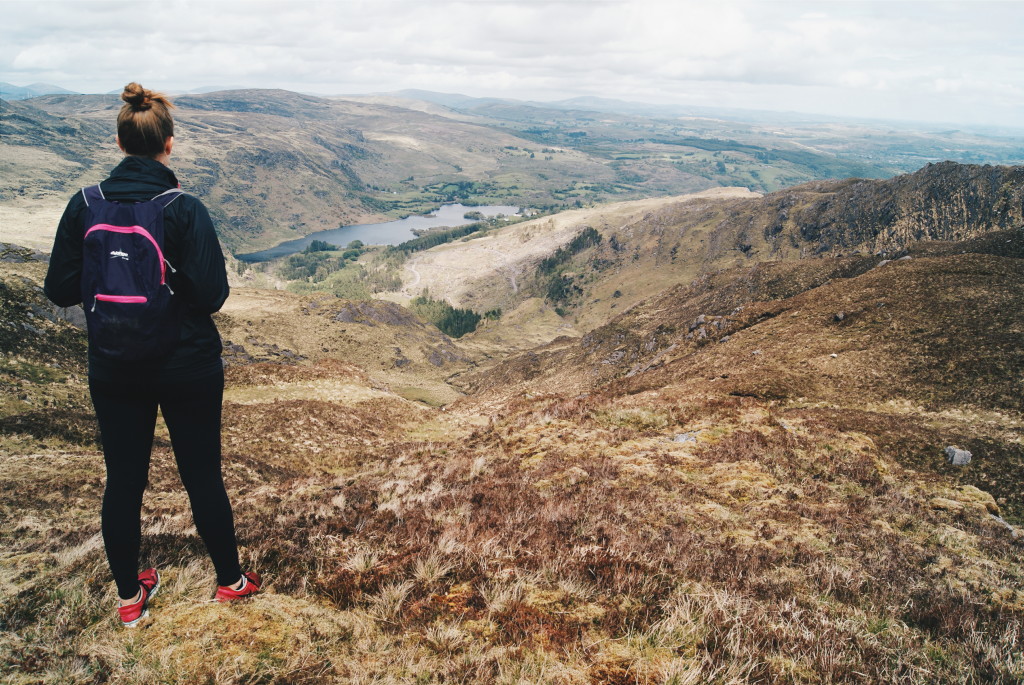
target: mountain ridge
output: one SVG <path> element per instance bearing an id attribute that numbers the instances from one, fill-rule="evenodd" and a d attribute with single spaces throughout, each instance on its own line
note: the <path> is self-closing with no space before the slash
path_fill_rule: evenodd
<path id="1" fill-rule="evenodd" d="M 0 82 L 0 98 L 8 100 L 21 100 L 51 94 L 75 94 L 76 92 L 55 85 L 44 83 L 33 83 L 26 86 L 18 86 L 5 82 Z"/>
<path id="2" fill-rule="evenodd" d="M 361 97 L 323 98 L 278 90 L 247 89 L 178 96 L 178 136 L 174 166 L 187 188 L 209 204 L 224 241 L 234 252 L 249 251 L 325 229 L 427 211 L 445 202 L 508 204 L 553 210 L 602 202 L 689 193 L 717 186 L 744 186 L 760 193 L 815 179 L 855 175 L 884 177 L 950 156 L 977 162 L 1024 159 L 1024 146 L 1005 140 L 964 133 L 905 133 L 850 126 L 729 121 L 661 119 L 495 100 L 485 109 L 446 112 L 431 106 Z M 2 153 L 9 168 L 0 187 L 0 211 L 13 216 L 4 225 L 34 224 L 33 215 L 58 213 L 75 188 L 97 182 L 119 157 L 113 143 L 113 116 L 120 104 L 115 95 L 63 95 L 2 102 Z M 7 241 L 43 245 L 48 239 L 35 228 L 1 236 Z"/>
<path id="3" fill-rule="evenodd" d="M 921 240 L 967 240 L 991 231 L 1024 226 L 1024 168 L 944 163 L 927 166 L 914 173 L 884 180 L 852 179 L 807 184 L 759 197 L 728 197 L 724 188 L 692 196 L 623 203 L 621 211 L 598 207 L 535 220 L 415 254 L 403 268 L 406 298 L 425 289 L 460 306 L 470 306 L 481 311 L 496 307 L 510 309 L 529 297 L 543 297 L 553 281 L 537 272 L 541 261 L 588 227 L 597 231 L 603 240 L 558 268 L 566 298 L 554 303 L 571 313 L 578 329 L 585 331 L 657 291 L 706 276 L 720 269 L 748 267 L 756 263 L 821 255 L 881 254 L 896 255 Z M 536 241 L 548 241 L 548 254 L 518 253 L 516 235 L 531 236 L 524 249 Z M 495 248 L 510 242 L 513 246 L 502 248 L 500 260 Z"/>

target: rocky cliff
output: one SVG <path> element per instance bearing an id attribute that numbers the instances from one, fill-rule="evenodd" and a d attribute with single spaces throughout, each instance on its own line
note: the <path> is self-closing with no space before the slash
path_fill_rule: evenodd
<path id="1" fill-rule="evenodd" d="M 861 248 L 874 253 L 897 251 L 919 240 L 964 240 L 988 231 L 1024 226 L 1024 167 L 967 165 L 945 162 L 926 166 L 917 172 L 885 180 L 853 180 L 831 183 L 814 183 L 766 196 L 763 201 L 767 214 L 775 216 L 762 228 L 765 240 L 772 241 L 788 238 L 808 244 L 818 253 Z"/>

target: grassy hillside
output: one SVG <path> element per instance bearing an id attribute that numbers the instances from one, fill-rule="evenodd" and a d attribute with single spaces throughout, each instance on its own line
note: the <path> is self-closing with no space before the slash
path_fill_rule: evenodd
<path id="1" fill-rule="evenodd" d="M 904 258 L 890 262 L 874 256 L 779 262 L 723 271 L 690 285 L 668 289 L 575 341 L 562 340 L 462 379 L 469 391 L 506 397 L 545 387 L 585 394 L 599 387 L 630 394 L 682 386 L 690 393 L 754 398 L 782 405 L 853 408 L 874 416 L 875 426 L 866 432 L 886 441 L 898 422 L 935 428 L 930 440 L 982 445 L 987 460 L 959 473 L 975 484 L 995 487 L 1018 520 L 1024 512 L 1024 494 L 1017 486 L 1024 478 L 1016 419 L 1023 407 L 1018 387 L 1024 358 L 1017 341 L 1024 325 L 1016 300 L 1022 293 L 1024 238 L 1016 231 L 992 233 L 965 243 L 922 243 Z M 921 444 L 905 448 L 907 459 L 924 460 L 942 472 L 940 459 L 923 457 Z M 986 429 L 989 414 L 995 417 L 994 430 Z"/>
<path id="2" fill-rule="evenodd" d="M 235 505 L 244 563 L 266 574 L 267 591 L 245 604 L 212 604 L 212 570 L 191 522 L 165 431 L 159 428 L 145 508 L 143 563 L 159 565 L 166 584 L 143 625 L 129 632 L 118 627 L 98 528 L 103 469 L 82 381 L 83 334 L 52 314 L 37 290 L 44 266 L 20 250 L 0 270 L 4 403 L 0 408 L 0 471 L 7 486 L 1 496 L 0 671 L 7 682 L 325 682 L 610 683 L 1019 682 L 1023 678 L 1024 584 L 1021 473 L 1024 413 L 1020 397 L 1024 241 L 1016 228 L 967 241 L 919 244 L 906 259 L 884 263 L 880 256 L 817 257 L 724 269 L 646 300 L 580 338 L 561 338 L 459 382 L 469 394 L 440 409 L 417 399 L 410 387 L 436 393 L 447 375 L 466 368 L 469 347 L 445 339 L 394 305 L 240 290 L 218 321 L 230 347 L 223 436 L 227 484 Z M 967 467 L 947 466 L 942 449 L 953 444 L 974 453 Z"/>
<path id="3" fill-rule="evenodd" d="M 1021 399 L 1024 269 L 1020 168 L 935 165 L 897 179 L 809 184 L 766 196 L 655 199 L 546 217 L 415 254 L 405 265 L 433 295 L 460 293 L 458 304 L 501 304 L 507 311 L 472 334 L 452 341 L 397 303 L 237 287 L 216 320 L 225 340 L 224 459 L 245 564 L 268 577 L 266 592 L 243 604 L 212 603 L 212 570 L 192 524 L 165 428 L 159 424 L 145 506 L 143 562 L 159 566 L 166 584 L 144 624 L 131 632 L 119 628 L 98 525 L 104 472 L 84 377 L 85 339 L 74 310 L 56 310 L 42 297 L 43 254 L 0 245 L 0 474 L 8 485 L 0 496 L 0 673 L 6 682 L 316 682 L 619 683 L 1020 682 L 1024 677 L 1024 448 L 1024 404 Z M 954 467 L 944 456 L 949 446 L 972 452 L 970 464 Z M 217 109 L 253 104 L 215 101 Z"/>
<path id="4" fill-rule="evenodd" d="M 437 296 L 482 312 L 497 306 L 509 312 L 525 300 L 539 297 L 560 310 L 575 329 L 588 331 L 657 292 L 732 268 L 747 268 L 776 261 L 825 256 L 876 254 L 894 258 L 921 240 L 963 240 L 1024 225 L 1023 167 L 998 167 L 947 163 L 928 165 L 919 171 L 885 180 L 853 179 L 806 184 L 760 197 L 741 189 L 719 188 L 687 196 L 641 200 L 571 211 L 530 221 L 413 255 L 402 267 L 403 295 L 408 298 L 425 288 Z M 544 268 L 544 263 L 584 231 L 596 230 L 601 241 Z"/>

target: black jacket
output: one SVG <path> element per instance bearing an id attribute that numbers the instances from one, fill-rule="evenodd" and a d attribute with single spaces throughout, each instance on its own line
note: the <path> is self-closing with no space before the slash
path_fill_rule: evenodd
<path id="1" fill-rule="evenodd" d="M 165 357 L 155 361 L 133 362 L 115 361 L 89 352 L 89 377 L 107 381 L 179 381 L 194 380 L 217 372 L 221 367 L 220 357 L 221 347 L 220 337 L 210 315 L 220 309 L 229 294 L 224 258 L 208 212 L 199 200 L 186 194 L 174 201 L 164 212 L 165 239 L 164 254 L 177 273 L 168 273 L 169 284 L 185 305 L 179 342 L 176 348 Z M 44 286 L 45 295 L 59 307 L 82 303 L 81 286 L 82 252 L 87 206 L 80 191 L 71 198 L 59 223 Z M 136 202 L 148 200 L 170 188 L 180 186 L 173 172 L 160 162 L 145 157 L 127 156 L 100 185 L 105 197 L 112 200 Z"/>

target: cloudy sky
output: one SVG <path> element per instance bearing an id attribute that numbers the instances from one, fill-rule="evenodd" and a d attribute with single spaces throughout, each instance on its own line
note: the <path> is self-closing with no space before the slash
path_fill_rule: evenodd
<path id="1" fill-rule="evenodd" d="M 81 92 L 109 92 L 134 79 L 154 89 L 181 91 L 213 86 L 282 88 L 320 94 L 373 93 L 415 88 L 472 95 L 548 100 L 591 95 L 649 102 L 793 111 L 849 116 L 1024 127 L 1024 1 L 909 1 L 671 0 L 371 0 L 232 2 L 214 0 L 112 1 L 0 0 L 0 80 L 22 86 L 41 81 Z"/>

